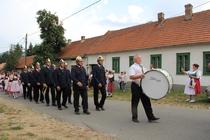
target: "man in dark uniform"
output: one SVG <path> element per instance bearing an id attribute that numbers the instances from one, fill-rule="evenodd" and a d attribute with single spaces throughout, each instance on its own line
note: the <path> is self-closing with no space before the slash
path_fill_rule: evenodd
<path id="1" fill-rule="evenodd" d="M 28 88 L 27 90 L 28 86 L 27 87 L 28 82 L 28 73 L 27 69 L 28 71 L 27 66 L 24 66 L 24 68 L 20 75 L 20 79 L 22 84 L 23 90 L 23 96 L 25 100 L 28 96 L 29 97 L 28 93 L 27 92 Z"/>
<path id="2" fill-rule="evenodd" d="M 94 96 L 94 103 L 96 107 L 96 109 L 97 111 L 104 110 L 104 105 L 106 97 L 106 82 L 105 69 L 103 65 L 104 58 L 101 56 L 100 55 L 97 59 L 97 62 L 98 64 L 94 66 L 92 71 L 93 77 L 92 76 L 93 80 L 93 84 Z M 98 97 L 99 91 L 99 89 L 102 95 L 102 97 L 99 104 Z"/>
<path id="3" fill-rule="evenodd" d="M 55 97 L 55 86 L 53 74 L 54 70 L 51 65 L 51 62 L 49 58 L 46 61 L 46 68 L 45 66 L 42 70 L 43 78 L 43 89 L 45 97 L 46 103 L 46 104 L 48 107 L 50 102 L 49 95 L 49 91 L 51 92 L 52 104 L 52 106 L 56 106 L 55 101 L 56 100 Z"/>
<path id="4" fill-rule="evenodd" d="M 32 86 L 34 85 L 33 82 L 34 84 L 33 77 L 32 73 L 34 69 L 33 65 L 30 67 L 29 67 L 27 75 L 28 75 L 28 83 L 27 85 L 28 89 L 28 93 L 29 99 L 31 102 L 33 97 L 32 96 Z"/>
<path id="5" fill-rule="evenodd" d="M 43 103 L 44 98 L 42 92 L 42 87 L 43 79 L 42 74 L 40 70 L 40 63 L 37 62 L 35 66 L 35 68 L 33 72 L 32 73 L 33 81 L 34 95 L 34 99 L 37 104 L 39 103 L 38 101 L 40 96 L 40 101 Z"/>
<path id="6" fill-rule="evenodd" d="M 145 95 L 140 84 L 140 80 L 144 78 L 144 75 L 145 69 L 141 64 L 141 56 L 139 55 L 135 55 L 134 58 L 134 63 L 129 69 L 129 74 L 131 81 L 132 79 L 131 88 L 132 97 L 131 101 L 132 119 L 133 122 L 137 123 L 139 122 L 138 117 L 138 113 L 137 109 L 140 98 L 143 105 L 145 111 L 149 122 L 153 122 L 154 121 L 159 120 L 159 118 L 156 118 L 153 114 L 153 112 L 151 104 L 149 97 Z"/>
<path id="7" fill-rule="evenodd" d="M 71 74 L 69 69 L 68 68 L 68 64 L 69 63 L 65 62 L 65 69 L 67 72 L 67 74 L 69 78 L 68 86 L 67 93 L 67 99 L 69 104 L 72 104 L 71 95 L 72 95 L 71 86 Z"/>
<path id="8" fill-rule="evenodd" d="M 79 98 L 81 94 L 82 99 L 83 113 L 84 113 L 88 115 L 91 113 L 88 110 L 88 100 L 87 91 L 88 81 L 88 77 L 85 68 L 83 66 L 83 61 L 81 57 L 79 55 L 76 59 L 76 66 L 73 66 L 71 70 L 71 77 L 73 81 L 74 100 L 74 102 L 75 114 L 79 115 Z"/>
<path id="9" fill-rule="evenodd" d="M 69 108 L 66 106 L 67 98 L 67 91 L 68 87 L 69 77 L 66 70 L 64 68 L 65 63 L 64 60 L 61 59 L 59 63 L 60 63 L 60 67 L 55 70 L 55 77 L 54 77 L 56 88 L 57 93 L 56 98 L 57 96 L 57 101 L 58 109 L 61 110 L 62 110 L 61 103 L 61 93 L 62 95 L 63 100 L 62 102 L 62 106 L 66 108 Z"/>

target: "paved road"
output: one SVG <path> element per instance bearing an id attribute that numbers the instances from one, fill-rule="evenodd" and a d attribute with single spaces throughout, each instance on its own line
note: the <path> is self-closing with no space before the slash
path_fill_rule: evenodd
<path id="1" fill-rule="evenodd" d="M 0 98 L 2 98 L 20 103 L 33 110 L 50 115 L 55 118 L 61 120 L 69 122 L 81 126 L 85 126 L 95 130 L 100 131 L 116 136 L 121 140 L 210 140 L 210 110 L 198 110 L 179 108 L 174 107 L 160 106 L 154 107 L 154 112 L 157 116 L 161 118 L 158 123 L 148 123 L 144 111 L 140 106 L 139 111 L 139 115 L 140 123 L 136 124 L 131 121 L 130 110 L 130 103 L 125 101 L 112 101 L 108 100 L 106 103 L 106 111 L 102 112 L 95 112 L 93 104 L 91 97 L 89 100 L 91 115 L 89 116 L 83 114 L 78 116 L 74 114 L 73 106 L 71 104 L 67 110 L 60 111 L 55 107 L 47 107 L 43 104 L 38 105 L 34 103 L 30 103 L 22 99 L 16 99 L 18 100 L 11 99 L 5 95 L 0 94 Z"/>

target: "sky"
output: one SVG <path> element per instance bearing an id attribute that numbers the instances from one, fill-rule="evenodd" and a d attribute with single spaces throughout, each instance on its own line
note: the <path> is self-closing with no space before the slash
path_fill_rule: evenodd
<path id="1" fill-rule="evenodd" d="M 63 25 L 65 29 L 65 35 L 66 39 L 70 39 L 73 41 L 79 40 L 83 35 L 87 38 L 105 34 L 108 30 L 115 30 L 132 26 L 141 24 L 152 21 L 157 21 L 157 12 L 164 12 L 166 18 L 182 15 L 184 14 L 184 5 L 190 3 L 195 7 L 209 1 L 209 3 L 194 9 L 193 8 L 193 12 L 196 12 L 205 10 L 210 9 L 210 0 L 101 0 L 100 2 L 93 6 L 68 19 L 64 20 Z M 93 3 L 98 0 L 0 0 L 0 20 L 1 18 L 0 27 L 0 53 L 4 52 L 8 50 L 12 44 L 20 43 L 20 44 L 24 45 L 24 41 L 23 38 L 27 32 L 28 36 L 28 42 L 32 42 L 32 44 L 39 44 L 41 41 L 39 36 L 40 34 L 38 25 L 36 21 L 36 12 L 39 10 L 45 9 L 54 13 L 58 16 L 60 20 L 64 19 L 73 13 Z"/>

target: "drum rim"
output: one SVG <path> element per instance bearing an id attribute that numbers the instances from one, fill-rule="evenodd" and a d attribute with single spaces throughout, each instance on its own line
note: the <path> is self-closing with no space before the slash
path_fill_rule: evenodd
<path id="1" fill-rule="evenodd" d="M 167 94 L 164 95 L 163 97 L 157 99 L 154 99 L 154 98 L 150 97 L 145 93 L 144 94 L 146 94 L 150 98 L 154 100 L 159 100 L 167 96 L 167 94 L 169 93 L 170 90 L 170 86 L 168 86 L 168 91 L 167 91 Z M 153 69 L 146 72 L 144 74 L 146 74 L 149 73 L 150 71 L 158 71 L 158 69 Z M 168 82 L 168 85 L 170 85 L 170 83 L 167 77 L 161 72 L 160 73 L 165 77 L 166 77 L 167 81 Z M 143 79 L 141 79 L 140 84 L 141 84 L 142 91 L 145 92 L 143 91 L 142 83 Z M 164 71 L 168 72 L 165 69 Z M 163 70 L 163 69 L 160 69 L 160 70 Z M 173 80 L 172 80 L 173 81 Z M 173 82 L 172 82 L 173 83 Z"/>

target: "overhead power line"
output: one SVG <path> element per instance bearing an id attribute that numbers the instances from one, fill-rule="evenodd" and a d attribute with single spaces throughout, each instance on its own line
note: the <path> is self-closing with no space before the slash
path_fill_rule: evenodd
<path id="1" fill-rule="evenodd" d="M 193 9 L 197 9 L 198 8 L 209 3 L 210 1 L 210 0 L 206 2 L 201 4 L 194 7 L 193 8 Z M 180 12 L 176 14 L 173 16 L 177 16 L 183 14 L 185 12 Z"/>
<path id="2" fill-rule="evenodd" d="M 195 9 L 204 5 L 208 4 L 210 1 L 210 0 L 206 2 L 195 7 L 192 9 Z"/>
<path id="3" fill-rule="evenodd" d="M 96 1 L 89 5 L 75 12 L 61 20 L 61 22 L 63 22 L 68 19 L 76 15 L 85 10 L 102 1 L 103 0 L 100 0 Z M 210 3 L 210 0 L 206 2 L 201 4 L 194 7 L 192 8 L 194 9 L 198 8 L 209 3 Z M 31 36 L 35 34 L 39 33 L 39 30 L 36 31 L 28 34 L 28 36 Z M 17 42 L 19 43 L 23 41 L 24 41 L 25 37 L 23 37 Z M 175 15 L 175 16 L 179 15 L 184 13 L 185 12 L 181 12 Z"/>
<path id="4" fill-rule="evenodd" d="M 103 0 L 99 0 L 89 5 L 74 13 L 68 16 L 62 20 L 61 19 L 62 22 L 75 15 L 83 11 L 96 4 L 100 2 L 101 1 Z"/>
<path id="5" fill-rule="evenodd" d="M 93 3 L 79 10 L 68 16 L 61 20 L 61 22 L 63 22 L 68 19 L 74 16 L 87 9 L 100 2 L 101 1 L 103 0 L 99 0 L 97 1 L 96 1 Z M 36 31 L 28 34 L 28 37 L 33 35 L 39 33 L 39 30 Z M 22 37 L 18 42 L 18 44 L 23 41 L 24 41 L 25 37 Z"/>

